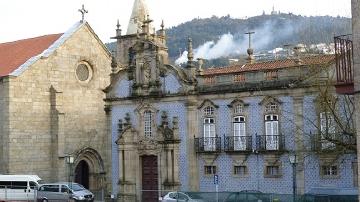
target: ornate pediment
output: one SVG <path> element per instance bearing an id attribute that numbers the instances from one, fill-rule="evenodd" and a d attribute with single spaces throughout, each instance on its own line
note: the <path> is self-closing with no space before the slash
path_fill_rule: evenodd
<path id="1" fill-rule="evenodd" d="M 160 153 L 162 148 L 157 139 L 147 138 L 143 137 L 142 139 L 141 137 L 137 143 L 137 149 L 139 154 L 142 155 L 156 155 Z"/>

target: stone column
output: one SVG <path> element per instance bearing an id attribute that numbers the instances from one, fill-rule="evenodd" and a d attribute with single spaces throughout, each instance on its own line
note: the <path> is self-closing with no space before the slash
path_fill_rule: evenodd
<path id="1" fill-rule="evenodd" d="M 354 67 L 353 65 L 354 71 L 354 86 L 355 94 L 354 92 L 355 114 L 355 122 L 357 138 L 357 151 L 358 173 L 360 173 L 360 151 L 359 147 L 360 143 L 360 115 L 359 117 L 360 109 L 360 12 L 360 0 L 353 0 L 351 1 L 352 13 L 352 23 L 353 45 L 353 57 Z M 359 192 L 360 190 L 360 186 L 358 186 L 359 188 Z M 359 201 L 360 199 L 360 194 L 359 196 Z"/>
<path id="2" fill-rule="evenodd" d="M 106 173 L 105 180 L 105 185 L 104 183 L 105 188 L 105 192 L 106 194 L 110 191 L 112 190 L 112 143 L 112 109 L 111 105 L 105 105 L 104 110 L 106 114 L 106 130 L 104 140 L 106 148 L 105 151 L 105 168 L 104 168 Z"/>
<path id="3" fill-rule="evenodd" d="M 297 185 L 296 183 L 297 190 L 297 194 L 304 194 L 305 183 L 305 179 L 304 158 L 304 136 L 305 134 L 303 128 L 304 130 L 303 118 L 304 120 L 303 107 L 303 96 L 298 96 L 300 97 L 295 97 L 293 98 L 294 116 L 295 125 L 296 129 L 295 128 L 294 144 L 298 162 L 296 169 L 296 175 Z"/>
<path id="4" fill-rule="evenodd" d="M 135 202 L 137 196 L 141 196 L 137 192 L 139 192 L 139 171 L 140 167 L 139 162 L 139 156 L 137 148 L 137 145 L 135 145 L 136 140 L 134 136 L 136 136 L 135 132 L 131 129 L 127 129 L 128 131 L 121 134 L 121 138 L 117 142 L 118 146 L 119 162 L 119 174 L 118 179 L 119 185 L 119 198 L 121 202 Z M 141 191 L 141 186 L 140 189 Z"/>
<path id="5" fill-rule="evenodd" d="M 193 192 L 195 191 L 199 191 L 199 171 L 197 155 L 195 151 L 194 142 L 194 136 L 197 137 L 199 136 L 198 131 L 197 104 L 197 100 L 191 98 L 187 101 L 186 105 L 187 111 L 187 139 L 186 146 L 187 144 L 188 177 L 188 189 Z"/>

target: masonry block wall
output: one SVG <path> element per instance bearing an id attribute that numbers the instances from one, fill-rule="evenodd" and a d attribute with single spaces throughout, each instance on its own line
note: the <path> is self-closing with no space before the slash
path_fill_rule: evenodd
<path id="1" fill-rule="evenodd" d="M 10 122 L 9 145 L 9 174 L 36 174 L 46 181 L 67 180 L 64 155 L 74 153 L 85 147 L 91 147 L 99 152 L 105 162 L 107 161 L 106 150 L 110 149 L 106 141 L 106 120 L 103 101 L 104 95 L 102 91 L 109 84 L 110 64 L 110 57 L 87 27 L 83 26 L 70 37 L 51 55 L 40 59 L 17 77 L 10 78 L 9 87 L 9 118 Z M 93 73 L 92 79 L 87 83 L 81 83 L 77 80 L 75 70 L 80 61 L 87 61 L 91 66 Z"/>
<path id="2" fill-rule="evenodd" d="M 0 173 L 6 173 L 8 169 L 8 147 L 9 137 L 8 139 L 9 123 L 8 119 L 9 113 L 9 103 L 8 105 L 9 98 L 9 90 L 8 79 L 2 78 L 4 79 L 0 79 Z"/>

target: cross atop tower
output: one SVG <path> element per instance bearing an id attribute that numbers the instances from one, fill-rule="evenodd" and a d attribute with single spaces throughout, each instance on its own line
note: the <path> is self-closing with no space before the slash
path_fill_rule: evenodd
<path id="1" fill-rule="evenodd" d="M 244 34 L 248 34 L 249 36 L 249 48 L 247 49 L 248 57 L 247 59 L 249 63 L 253 63 L 255 58 L 254 59 L 253 52 L 254 52 L 252 48 L 251 47 L 251 35 L 255 33 L 256 32 L 250 32 L 250 31 Z"/>
<path id="2" fill-rule="evenodd" d="M 85 10 L 84 5 L 85 4 L 83 4 L 81 9 L 79 9 L 77 10 L 81 13 L 82 17 L 82 20 L 79 22 L 83 23 L 84 21 L 84 17 L 87 12 L 88 14 L 88 10 Z"/>
<path id="3" fill-rule="evenodd" d="M 249 50 L 251 47 L 251 35 L 255 33 L 256 32 L 249 32 L 251 31 L 244 33 L 249 35 Z"/>

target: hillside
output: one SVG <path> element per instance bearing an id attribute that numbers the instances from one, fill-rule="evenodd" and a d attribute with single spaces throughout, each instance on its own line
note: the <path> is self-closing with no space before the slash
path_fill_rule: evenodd
<path id="1" fill-rule="evenodd" d="M 323 16 L 308 17 L 297 15 L 283 13 L 275 15 L 262 15 L 253 17 L 246 19 L 235 19 L 228 16 L 218 17 L 214 16 L 210 18 L 200 19 L 195 19 L 167 29 L 169 55 L 173 60 L 177 58 L 182 51 L 186 50 L 187 42 L 187 37 L 193 38 L 193 47 L 196 48 L 204 44 L 209 41 L 214 41 L 215 45 L 219 39 L 222 40 L 234 42 L 232 45 L 239 49 L 236 54 L 244 54 L 248 45 L 247 37 L 244 33 L 250 31 L 255 31 L 252 40 L 254 51 L 268 50 L 288 44 L 296 44 L 301 43 L 306 44 L 329 43 L 333 42 L 333 36 L 338 35 L 347 34 L 351 33 L 351 22 L 350 18 Z M 220 37 L 226 34 L 224 40 Z"/>

